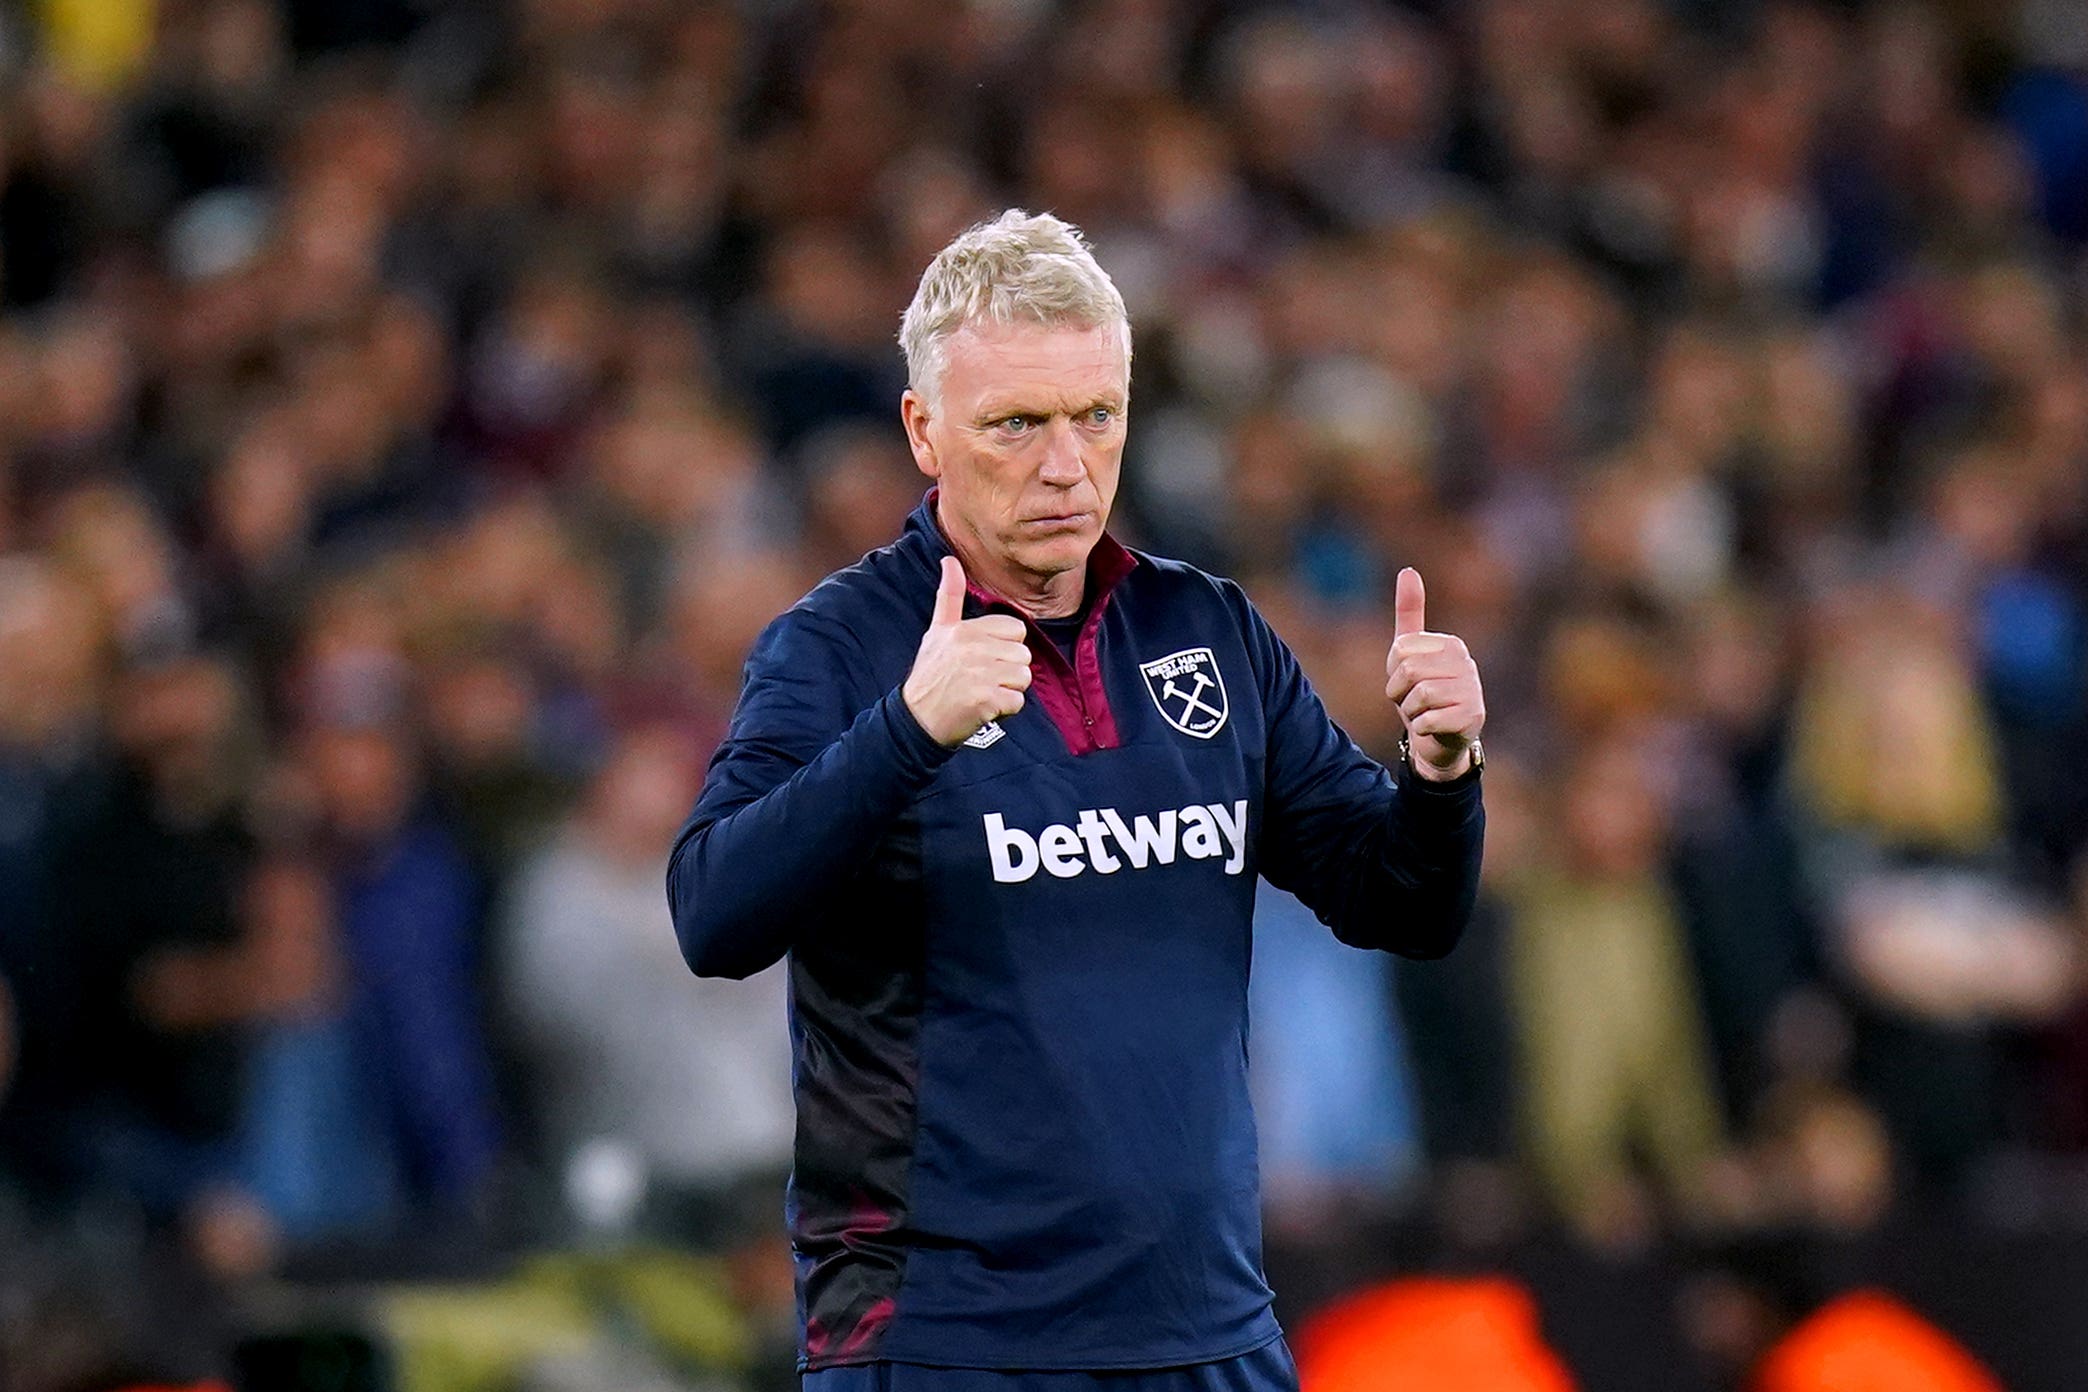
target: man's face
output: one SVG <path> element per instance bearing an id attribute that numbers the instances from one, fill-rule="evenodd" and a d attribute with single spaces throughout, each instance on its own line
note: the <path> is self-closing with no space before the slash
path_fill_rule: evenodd
<path id="1" fill-rule="evenodd" d="M 901 406 L 917 466 L 940 484 L 939 513 L 960 552 L 1013 574 L 975 576 L 985 584 L 1036 583 L 1084 566 L 1108 519 L 1119 477 L 1129 386 L 1129 362 L 1119 326 L 967 325 L 945 340 L 945 366 L 934 401 L 909 390 Z"/>

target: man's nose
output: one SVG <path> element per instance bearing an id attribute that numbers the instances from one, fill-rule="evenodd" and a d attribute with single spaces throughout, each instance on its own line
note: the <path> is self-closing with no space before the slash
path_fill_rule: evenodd
<path id="1" fill-rule="evenodd" d="M 1083 481 L 1086 472 L 1078 433 L 1070 419 L 1063 416 L 1054 416 L 1046 423 L 1042 466 L 1040 470 L 1041 480 L 1054 486 L 1069 487 Z"/>

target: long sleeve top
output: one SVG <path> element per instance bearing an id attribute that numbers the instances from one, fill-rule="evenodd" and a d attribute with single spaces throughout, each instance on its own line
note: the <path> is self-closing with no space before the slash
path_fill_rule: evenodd
<path id="1" fill-rule="evenodd" d="M 699 975 L 746 976 L 788 955 L 798 1132 L 788 1218 L 798 1265 L 804 1367 L 886 1360 L 984 1368 L 1155 1368 L 1230 1357 L 1278 1336 L 1261 1267 L 1255 1134 L 1246 1081 L 1247 989 L 1256 875 L 1296 894 L 1345 943 L 1426 958 L 1451 949 L 1474 903 L 1484 824 L 1476 779 L 1442 786 L 1388 772 L 1333 723 L 1290 652 L 1234 583 L 1102 539 L 1089 559 L 1085 619 L 1067 653 L 1032 622 L 1033 683 L 1024 710 L 947 749 L 926 736 L 898 694 L 930 618 L 944 542 L 929 496 L 895 544 L 830 577 L 767 629 L 754 647 L 734 720 L 669 862 L 668 895 L 683 955 Z M 965 615 L 1017 610 L 974 587 Z"/>

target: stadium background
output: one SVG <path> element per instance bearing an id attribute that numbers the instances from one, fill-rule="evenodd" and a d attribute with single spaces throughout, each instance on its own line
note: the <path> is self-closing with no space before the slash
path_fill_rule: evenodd
<path id="1" fill-rule="evenodd" d="M 1491 696 L 1487 892 L 1465 948 L 1420 968 L 1353 954 L 1270 895 L 1253 986 L 1272 1269 L 1288 1322 L 1396 1270 L 1512 1275 L 1586 1389 L 1730 1387 L 1781 1326 L 1838 1289 L 1882 1284 L 2030 1392 L 2088 1386 L 2088 858 L 2088 257 L 2088 21 L 2070 0 L 1469 2 L 561 0 L 44 0 L 0 10 L 0 1287 L 0 1385 L 29 1392 L 220 1376 L 251 1388 L 772 1387 L 789 1298 L 776 1212 L 788 1121 L 778 982 L 694 982 L 674 956 L 658 876 L 759 626 L 820 574 L 887 538 L 921 489 L 895 424 L 897 315 L 937 246 L 1003 205 L 1049 208 L 1084 226 L 1132 306 L 1137 383 L 1119 533 L 1245 580 L 1353 734 L 1382 755 L 1397 735 L 1380 689 L 1394 570 L 1423 569 L 1433 624 L 1468 638 Z"/>

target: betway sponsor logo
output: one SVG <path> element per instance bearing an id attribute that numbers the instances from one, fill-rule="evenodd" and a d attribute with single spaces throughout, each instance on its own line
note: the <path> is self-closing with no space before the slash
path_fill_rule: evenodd
<path id="1" fill-rule="evenodd" d="M 1007 825 L 1001 813 L 984 814 L 983 822 L 994 879 L 1002 883 L 1018 883 L 1032 878 L 1041 869 L 1052 877 L 1069 878 L 1089 870 L 1110 875 L 1127 865 L 1134 870 L 1174 863 L 1178 855 L 1185 859 L 1224 858 L 1224 873 L 1239 875 L 1245 866 L 1248 804 L 1244 798 L 1230 805 L 1194 805 L 1126 819 L 1114 808 L 1081 810 L 1075 824 L 1050 824 L 1034 834 Z"/>

